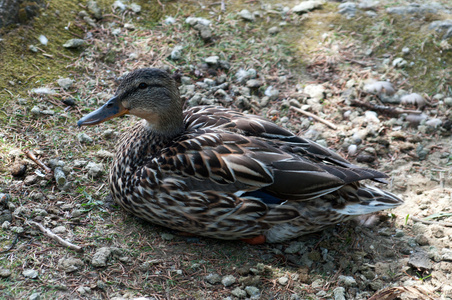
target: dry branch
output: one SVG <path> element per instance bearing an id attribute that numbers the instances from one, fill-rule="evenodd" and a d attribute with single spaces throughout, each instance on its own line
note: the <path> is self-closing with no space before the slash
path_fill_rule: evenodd
<path id="1" fill-rule="evenodd" d="M 39 228 L 45 235 L 53 239 L 62 245 L 77 252 L 83 252 L 83 248 L 79 246 L 73 244 L 65 240 L 59 236 L 53 233 L 50 229 L 46 228 L 41 224 L 30 220 L 28 220 L 27 223 Z"/>
<path id="2" fill-rule="evenodd" d="M 52 170 L 43 163 L 36 157 L 32 151 L 28 150 L 24 150 L 25 155 L 38 165 L 40 167 L 45 170 L 46 174 L 51 174 L 52 172 Z"/>
<path id="3" fill-rule="evenodd" d="M 423 112 L 416 110 L 407 110 L 390 107 L 381 105 L 376 105 L 356 100 L 351 100 L 351 105 L 361 107 L 363 107 L 367 109 L 385 114 L 392 117 L 396 117 L 401 114 L 405 113 L 410 114 L 420 114 Z"/>
<path id="4" fill-rule="evenodd" d="M 452 227 L 452 223 L 448 222 L 433 221 L 423 220 L 416 217 L 411 217 L 411 219 L 415 222 L 419 222 L 424 224 L 433 225 L 438 225 L 448 227 Z"/>
<path id="5" fill-rule="evenodd" d="M 314 119 L 318 121 L 323 123 L 329 127 L 333 129 L 337 129 L 336 125 L 328 121 L 317 116 L 316 115 L 306 111 L 298 108 L 296 107 L 290 107 L 294 110 L 298 112 Z"/>

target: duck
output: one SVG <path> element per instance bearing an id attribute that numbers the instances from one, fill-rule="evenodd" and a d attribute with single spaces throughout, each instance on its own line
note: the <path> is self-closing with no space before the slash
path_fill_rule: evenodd
<path id="1" fill-rule="evenodd" d="M 95 125 L 126 114 L 133 115 L 141 119 L 120 137 L 109 174 L 109 185 L 113 199 L 124 209 L 134 215 L 147 221 L 173 230 L 211 238 L 226 240 L 242 240 L 252 244 L 283 242 L 339 224 L 358 216 L 396 207 L 404 203 L 398 196 L 362 181 L 385 182 L 387 175 L 379 171 L 354 165 L 333 151 L 310 140 L 297 135 L 262 117 L 218 106 L 195 106 L 185 109 L 176 82 L 170 74 L 158 68 L 141 68 L 133 71 L 124 76 L 113 97 L 98 109 L 82 117 L 77 123 L 78 127 Z"/>

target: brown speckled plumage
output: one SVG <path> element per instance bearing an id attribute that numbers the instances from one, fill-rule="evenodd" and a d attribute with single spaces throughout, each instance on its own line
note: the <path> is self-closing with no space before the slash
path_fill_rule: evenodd
<path id="1" fill-rule="evenodd" d="M 269 121 L 262 118 L 219 107 L 194 107 L 182 112 L 178 91 L 172 79 L 165 72 L 155 69 L 142 69 L 128 74 L 119 87 L 114 99 L 128 112 L 144 118 L 121 138 L 110 173 L 110 186 L 114 198 L 124 209 L 150 222 L 178 230 L 220 239 L 241 239 L 265 235 L 268 242 L 278 242 L 320 230 L 355 216 L 401 205 L 402 201 L 394 195 L 376 188 L 364 185 L 359 181 L 367 179 L 378 181 L 387 176 L 377 171 L 359 167 L 351 164 L 333 152 L 309 140 L 297 136 Z M 90 114 L 79 121 L 79 125 L 96 124 L 89 119 Z M 166 121 L 172 113 L 174 117 L 169 127 Z M 138 88 L 139 84 L 145 82 L 146 88 Z"/>

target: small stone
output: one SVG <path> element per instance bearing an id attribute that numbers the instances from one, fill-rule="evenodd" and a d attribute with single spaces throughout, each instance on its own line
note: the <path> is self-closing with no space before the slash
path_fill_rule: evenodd
<path id="1" fill-rule="evenodd" d="M 343 14 L 349 19 L 355 17 L 357 9 L 356 4 L 352 2 L 347 2 L 340 4 L 338 7 L 339 11 L 337 11 L 341 14 Z"/>
<path id="2" fill-rule="evenodd" d="M 41 111 L 39 107 L 35 106 L 30 110 L 30 113 L 35 116 L 39 116 L 41 113 Z"/>
<path id="3" fill-rule="evenodd" d="M 251 79 L 247 81 L 246 84 L 247 87 L 252 89 L 256 89 L 262 86 L 262 84 L 263 84 L 261 80 L 255 79 Z"/>
<path id="4" fill-rule="evenodd" d="M 300 252 L 300 251 L 306 247 L 304 243 L 302 242 L 292 241 L 288 247 L 286 248 L 284 252 L 288 254 L 292 254 Z"/>
<path id="5" fill-rule="evenodd" d="M 221 283 L 226 287 L 233 285 L 236 281 L 236 278 L 232 275 L 227 275 L 222 278 Z M 246 292 L 245 295 L 246 297 Z"/>
<path id="6" fill-rule="evenodd" d="M 210 56 L 206 58 L 205 61 L 207 64 L 212 65 L 217 65 L 219 60 L 219 56 Z"/>
<path id="7" fill-rule="evenodd" d="M 347 299 L 345 297 L 345 288 L 341 287 L 337 287 L 333 290 L 334 300 L 343 300 Z"/>
<path id="8" fill-rule="evenodd" d="M 85 211 L 77 209 L 73 211 L 71 215 L 72 218 L 76 218 L 82 215 L 84 212 Z"/>
<path id="9" fill-rule="evenodd" d="M 62 270 L 67 273 L 70 273 L 78 270 L 84 266 L 84 264 L 82 260 L 75 258 L 72 257 L 68 258 L 61 258 L 58 262 L 58 267 Z"/>
<path id="10" fill-rule="evenodd" d="M 245 298 L 247 296 L 247 292 L 238 287 L 235 288 L 235 289 L 231 291 L 231 294 L 236 297 L 239 298 Z"/>
<path id="11" fill-rule="evenodd" d="M 102 11 L 98 5 L 96 1 L 92 0 L 89 0 L 87 3 L 87 8 L 89 12 L 93 14 L 93 16 L 97 19 L 101 19 L 102 17 Z"/>
<path id="12" fill-rule="evenodd" d="M 200 24 L 196 24 L 193 28 L 197 30 L 200 36 L 203 41 L 208 42 L 212 39 L 213 33 L 212 35 L 212 31 L 209 26 L 204 25 Z"/>
<path id="13" fill-rule="evenodd" d="M 93 141 L 94 140 L 85 133 L 79 133 L 77 136 L 77 137 L 79 141 L 79 142 L 84 143 L 92 143 Z"/>
<path id="14" fill-rule="evenodd" d="M 52 231 L 53 233 L 57 234 L 61 234 L 66 232 L 66 230 L 65 226 L 58 226 L 52 229 Z"/>
<path id="15" fill-rule="evenodd" d="M 272 35 L 279 33 L 281 30 L 281 28 L 277 26 L 276 26 L 269 28 L 267 32 Z"/>
<path id="16" fill-rule="evenodd" d="M 323 85 L 313 84 L 309 84 L 311 85 L 307 85 L 304 89 L 304 93 L 308 94 L 311 98 L 319 100 L 324 99 L 325 95 L 325 87 L 324 89 Z"/>
<path id="17" fill-rule="evenodd" d="M 25 269 L 22 274 L 24 275 L 22 276 L 28 277 L 26 278 L 34 279 L 38 277 L 38 272 L 36 270 L 30 269 Z"/>
<path id="18" fill-rule="evenodd" d="M 129 4 L 131 5 L 129 6 L 131 10 L 135 13 L 139 13 L 141 10 L 141 5 L 135 3 L 131 3 L 133 4 Z"/>
<path id="19" fill-rule="evenodd" d="M 405 66 L 406 64 L 407 66 L 407 61 L 405 59 L 398 57 L 400 58 L 395 58 L 392 63 L 393 67 L 401 68 Z"/>
<path id="20" fill-rule="evenodd" d="M 445 97 L 447 98 L 443 98 L 445 99 L 443 100 L 446 105 L 450 107 L 452 107 L 452 97 Z"/>
<path id="21" fill-rule="evenodd" d="M 311 1 L 304 1 L 297 5 L 292 8 L 292 11 L 295 13 L 301 14 L 306 13 L 310 11 L 320 7 L 322 5 L 322 1 L 313 0 Z"/>
<path id="22" fill-rule="evenodd" d="M 39 52 L 38 51 L 38 48 L 34 45 L 29 45 L 28 48 L 29 50 L 35 53 Z"/>
<path id="23" fill-rule="evenodd" d="M 135 26 L 133 24 L 129 23 L 125 23 L 123 27 L 128 30 L 132 31 L 135 30 Z"/>
<path id="24" fill-rule="evenodd" d="M 180 60 L 182 57 L 182 53 L 183 47 L 179 45 L 176 45 L 173 49 L 170 55 L 171 60 Z"/>
<path id="25" fill-rule="evenodd" d="M 65 44 L 63 44 L 63 47 L 68 48 L 73 48 L 71 49 L 78 48 L 85 45 L 85 41 L 82 39 L 69 39 L 71 40 L 67 40 Z"/>
<path id="26" fill-rule="evenodd" d="M 82 286 L 78 288 L 77 291 L 80 295 L 84 295 L 90 293 L 91 293 L 91 289 L 88 287 Z"/>
<path id="27" fill-rule="evenodd" d="M 102 158 L 113 158 L 115 156 L 114 153 L 110 152 L 111 151 L 104 150 L 100 149 L 102 150 L 97 151 L 96 156 Z"/>
<path id="28" fill-rule="evenodd" d="M 255 20 L 255 19 L 254 15 L 250 13 L 247 9 L 242 9 L 244 10 L 240 11 L 239 16 L 243 19 L 247 21 L 250 21 L 251 22 Z"/>
<path id="29" fill-rule="evenodd" d="M 40 294 L 41 293 L 34 293 L 30 295 L 28 299 L 31 300 L 39 300 L 41 299 Z"/>
<path id="30" fill-rule="evenodd" d="M 37 183 L 38 179 L 38 176 L 36 175 L 28 175 L 30 176 L 26 176 L 24 180 L 24 184 L 27 185 L 32 185 L 36 183 Z"/>
<path id="31" fill-rule="evenodd" d="M 174 235 L 173 235 L 169 233 L 161 233 L 161 238 L 166 241 L 170 241 L 170 240 L 174 239 Z"/>
<path id="32" fill-rule="evenodd" d="M 245 290 L 249 297 L 258 296 L 260 295 L 260 291 L 257 287 L 251 286 L 246 286 L 245 289 Z"/>
<path id="33" fill-rule="evenodd" d="M 12 272 L 8 269 L 0 268 L 0 277 L 4 278 L 8 278 L 7 277 L 11 276 Z"/>
<path id="34" fill-rule="evenodd" d="M 340 275 L 338 279 L 340 284 L 342 284 L 347 287 L 352 287 L 357 285 L 357 283 L 355 279 L 351 276 L 348 276 Z"/>
<path id="35" fill-rule="evenodd" d="M 416 269 L 426 270 L 430 270 L 432 268 L 432 264 L 426 252 L 422 250 L 418 249 L 416 249 L 416 251 L 412 254 L 411 254 L 409 258 L 408 265 Z"/>
<path id="36" fill-rule="evenodd" d="M 442 253 L 441 260 L 446 261 L 452 261 L 452 250 L 445 248 L 442 251 L 443 255 Z"/>
<path id="37" fill-rule="evenodd" d="M 100 162 L 99 164 L 93 162 L 89 162 L 86 166 L 85 169 L 89 170 L 88 171 L 88 175 L 92 176 L 93 178 L 97 178 L 101 176 L 103 172 L 103 166 Z"/>
<path id="38" fill-rule="evenodd" d="M 221 278 L 220 275 L 212 273 L 211 273 L 205 277 L 206 281 L 210 283 L 211 284 L 216 284 L 221 282 Z"/>
<path id="39" fill-rule="evenodd" d="M 103 248 L 99 248 L 93 256 L 91 262 L 94 267 L 105 267 L 107 264 L 107 260 L 111 253 L 111 251 L 109 247 L 101 247 Z"/>
<path id="40" fill-rule="evenodd" d="M 27 169 L 27 165 L 19 162 L 17 162 L 12 166 L 10 170 L 11 170 L 11 175 L 15 177 L 20 177 L 24 176 Z"/>
<path id="41" fill-rule="evenodd" d="M 184 85 L 191 85 L 193 83 L 191 78 L 187 76 L 182 76 L 180 80 L 181 80 L 181 84 Z"/>
<path id="42" fill-rule="evenodd" d="M 283 277 L 278 278 L 278 283 L 283 286 L 286 286 L 288 283 L 289 279 L 287 277 L 283 276 Z"/>
<path id="43" fill-rule="evenodd" d="M 402 53 L 405 54 L 409 54 L 410 50 L 410 48 L 409 47 L 406 47 L 402 48 Z"/>
<path id="44" fill-rule="evenodd" d="M 57 80 L 58 85 L 64 89 L 68 89 L 73 86 L 74 80 L 73 80 L 69 78 L 61 78 Z"/>

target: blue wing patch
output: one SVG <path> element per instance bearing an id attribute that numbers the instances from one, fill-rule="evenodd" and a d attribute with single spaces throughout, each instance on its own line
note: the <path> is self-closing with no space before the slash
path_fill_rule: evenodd
<path id="1" fill-rule="evenodd" d="M 260 200 L 266 204 L 280 204 L 284 201 L 263 191 L 261 190 L 255 190 L 257 191 L 248 192 L 244 193 L 241 197 L 252 197 L 260 199 Z"/>

